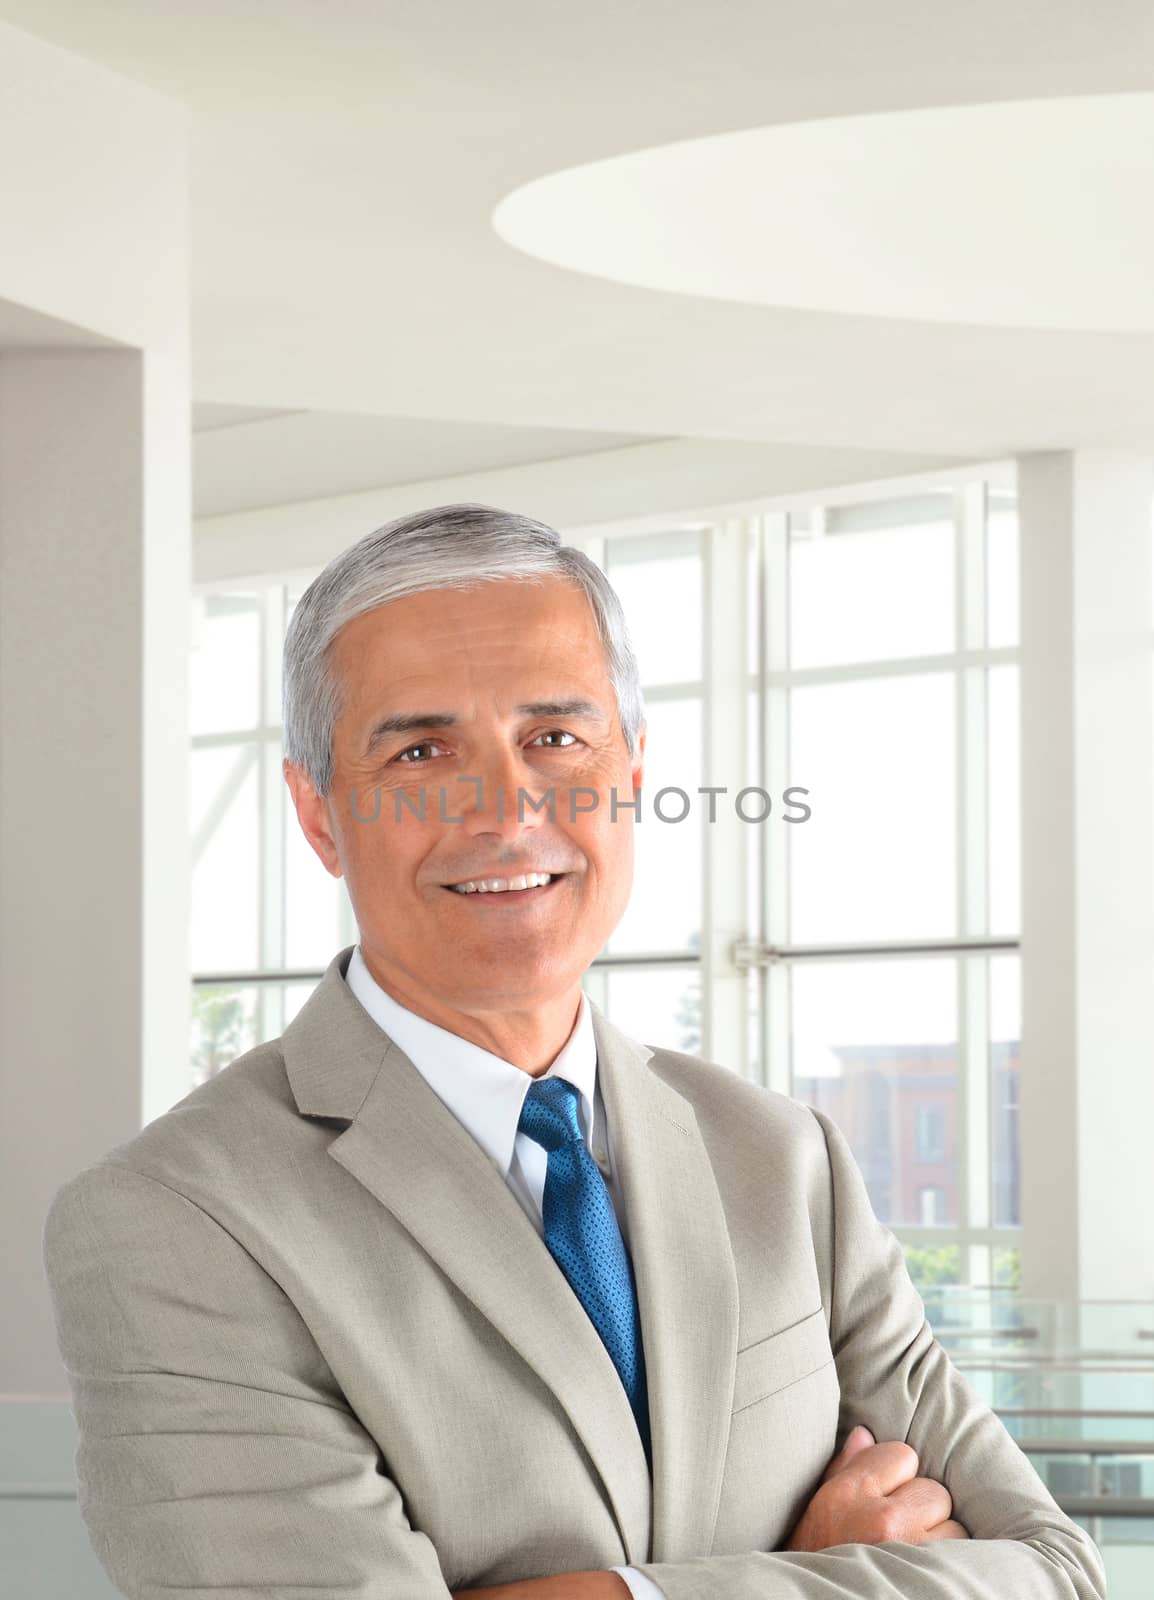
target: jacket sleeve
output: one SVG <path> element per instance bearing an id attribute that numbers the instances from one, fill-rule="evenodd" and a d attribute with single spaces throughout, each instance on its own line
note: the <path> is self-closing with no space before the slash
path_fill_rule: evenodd
<path id="1" fill-rule="evenodd" d="M 130 1600 L 266 1600 L 269 1593 L 342 1600 L 445 1600 L 450 1595 L 430 1539 L 411 1528 L 375 1443 L 352 1413 L 295 1308 L 279 1286 L 227 1230 L 187 1197 L 137 1170 L 107 1162 L 88 1169 L 55 1193 L 46 1221 L 42 1248 L 60 1348 L 68 1374 L 79 1441 L 75 1460 L 81 1512 L 98 1559 L 115 1586 Z"/>
<path id="2" fill-rule="evenodd" d="M 816 1553 L 756 1552 L 700 1557 L 686 1562 L 641 1564 L 638 1569 L 655 1580 L 668 1600 L 935 1600 L 1103 1600 L 1106 1590 L 1101 1557 L 1089 1535 L 1064 1515 L 998 1418 L 976 1395 L 933 1336 L 895 1236 L 876 1220 L 862 1178 L 843 1134 L 821 1113 L 814 1112 L 826 1138 L 832 1194 L 832 1270 L 830 1334 L 841 1390 L 839 1447 L 855 1423 L 864 1423 L 879 1441 L 904 1440 L 918 1453 L 919 1475 L 943 1482 L 953 1498 L 955 1516 L 972 1534 L 970 1541 L 938 1541 L 919 1546 L 895 1542 L 877 1545 L 847 1544 Z"/>

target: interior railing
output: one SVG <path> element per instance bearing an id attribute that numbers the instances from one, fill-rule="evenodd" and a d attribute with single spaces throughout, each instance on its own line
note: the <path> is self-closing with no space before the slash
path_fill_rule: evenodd
<path id="1" fill-rule="evenodd" d="M 925 1294 L 928 1317 L 940 1342 L 974 1388 L 998 1414 L 1064 1511 L 1089 1531 L 1106 1559 L 1111 1600 L 1148 1600 L 1154 1593 L 1154 1304 L 1147 1301 L 1065 1302 L 1028 1298 L 1005 1291 L 937 1290 Z"/>
<path id="2" fill-rule="evenodd" d="M 980 1396 L 996 1411 L 1064 1511 L 1086 1528 L 1104 1553 L 1111 1600 L 1149 1600 L 1154 1593 L 1154 1305 L 1148 1302 L 1086 1302 L 1075 1305 L 1024 1298 L 1000 1291 L 936 1290 L 925 1295 L 927 1314 L 938 1338 Z M 66 1579 L 71 1600 L 108 1600 L 112 1593 L 95 1564 L 75 1501 L 73 1419 L 65 1399 L 0 1400 L 0 1590 L 30 1596 L 65 1592 L 52 1584 Z"/>

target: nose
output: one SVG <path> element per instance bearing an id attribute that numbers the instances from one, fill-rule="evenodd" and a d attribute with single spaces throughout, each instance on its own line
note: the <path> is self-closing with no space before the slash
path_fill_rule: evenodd
<path id="1" fill-rule="evenodd" d="M 488 835 L 512 842 L 553 819 L 550 812 L 556 808 L 556 795 L 550 795 L 550 786 L 524 762 L 518 751 L 500 745 L 472 758 L 469 771 L 455 785 L 449 813 L 464 818 L 459 825 L 469 837 Z"/>

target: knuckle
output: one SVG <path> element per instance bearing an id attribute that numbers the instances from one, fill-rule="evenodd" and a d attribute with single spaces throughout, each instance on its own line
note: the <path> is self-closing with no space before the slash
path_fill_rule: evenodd
<path id="1" fill-rule="evenodd" d="M 874 1517 L 875 1543 L 901 1541 L 905 1538 L 906 1518 L 900 1507 L 891 1503 L 887 1503 L 877 1509 Z"/>
<path id="2" fill-rule="evenodd" d="M 831 1480 L 818 1492 L 829 1501 L 831 1508 L 839 1512 L 847 1510 L 858 1502 L 861 1492 L 860 1486 L 854 1478 L 841 1476 Z"/>

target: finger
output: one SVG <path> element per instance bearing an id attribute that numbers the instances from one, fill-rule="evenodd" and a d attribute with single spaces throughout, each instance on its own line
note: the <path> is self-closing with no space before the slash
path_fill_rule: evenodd
<path id="1" fill-rule="evenodd" d="M 897 1487 L 888 1497 L 892 1504 L 898 1505 L 909 1519 L 911 1527 L 927 1530 L 946 1522 L 950 1517 L 953 1509 L 952 1498 L 946 1488 L 936 1480 L 924 1477 L 915 1477 Z"/>
<path id="2" fill-rule="evenodd" d="M 871 1432 L 863 1425 L 857 1425 L 850 1432 L 841 1450 L 830 1462 L 823 1476 L 823 1483 L 840 1473 L 861 1452 L 874 1446 L 876 1442 Z"/>
<path id="3" fill-rule="evenodd" d="M 858 1452 L 840 1471 L 839 1476 L 858 1478 L 863 1489 L 879 1497 L 889 1496 L 901 1485 L 916 1477 L 918 1469 L 918 1456 L 912 1448 L 903 1442 L 887 1441 Z"/>
<path id="4" fill-rule="evenodd" d="M 922 1542 L 929 1542 L 944 1539 L 970 1539 L 971 1535 L 963 1525 L 955 1520 L 947 1520 L 929 1529 L 924 1533 Z"/>

